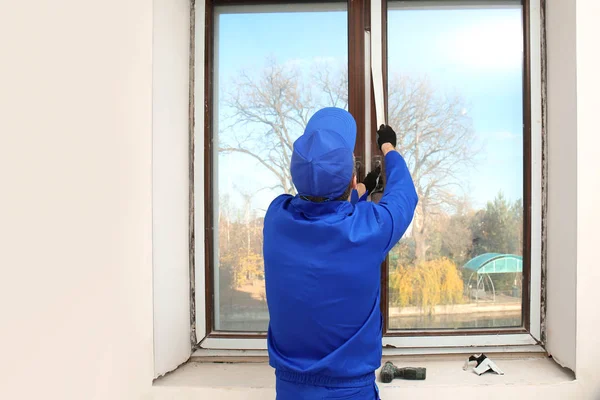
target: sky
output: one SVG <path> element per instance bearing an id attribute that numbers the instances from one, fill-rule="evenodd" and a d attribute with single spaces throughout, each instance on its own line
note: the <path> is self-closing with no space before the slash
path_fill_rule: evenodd
<path id="1" fill-rule="evenodd" d="M 467 105 L 464 112 L 472 118 L 476 137 L 473 145 L 481 149 L 476 159 L 476 167 L 462 172 L 466 191 L 474 207 L 482 207 L 501 191 L 511 202 L 522 197 L 523 173 L 522 50 L 521 12 L 519 8 L 506 9 L 414 10 L 390 10 L 388 17 L 388 69 L 391 74 L 407 74 L 417 77 L 426 77 L 441 91 L 460 93 Z M 219 15 L 215 49 L 217 61 L 215 69 L 218 95 L 222 97 L 231 87 L 231 81 L 242 69 L 250 72 L 261 71 L 268 57 L 274 57 L 278 62 L 306 66 L 323 59 L 340 66 L 347 62 L 347 15 L 345 11 L 325 11 L 320 12 L 236 13 Z M 233 204 L 242 206 L 240 192 L 254 193 L 253 208 L 263 211 L 278 193 L 270 190 L 256 190 L 274 182 L 267 171 L 250 158 L 242 154 L 222 155 L 218 157 L 218 190 L 222 193 L 229 193 Z M 215 108 L 220 129 L 227 125 L 226 116 L 228 111 L 223 105 Z M 232 132 L 221 132 L 226 137 Z"/>

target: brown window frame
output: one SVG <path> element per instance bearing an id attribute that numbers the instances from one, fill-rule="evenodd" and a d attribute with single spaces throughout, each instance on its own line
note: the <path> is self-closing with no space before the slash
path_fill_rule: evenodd
<path id="1" fill-rule="evenodd" d="M 205 337 L 196 339 L 194 328 L 197 314 L 193 305 L 191 314 L 192 338 L 194 344 L 208 338 L 253 339 L 266 337 L 266 332 L 215 331 L 214 265 L 214 236 L 215 230 L 213 216 L 213 161 L 214 155 L 213 128 L 214 30 L 214 7 L 224 5 L 265 5 L 302 4 L 304 1 L 258 0 L 253 1 L 233 0 L 205 0 L 204 105 L 204 200 L 205 270 Z M 430 336 L 451 336 L 513 334 L 530 333 L 531 253 L 531 81 L 530 58 L 530 0 L 522 0 L 523 32 L 524 49 L 523 70 L 523 203 L 524 208 L 523 259 L 522 326 L 513 328 L 409 330 L 389 330 L 388 267 L 388 259 L 381 265 L 381 306 L 384 322 L 384 337 Z M 370 0 L 347 0 L 348 24 L 348 106 L 359 127 L 355 154 L 358 164 L 359 178 L 364 177 L 365 141 L 371 139 L 371 169 L 381 159 L 376 152 L 377 147 L 375 135 L 365 133 L 366 115 L 365 88 L 365 31 L 370 30 Z M 382 0 L 382 58 L 386 115 L 388 103 L 387 27 L 388 1 Z M 192 305 L 197 291 L 204 288 L 194 288 L 194 211 L 193 206 L 190 213 L 191 283 Z M 374 92 L 371 84 L 371 133 L 376 131 Z M 190 170 L 191 191 L 190 195 L 193 201 L 194 191 L 193 165 Z M 331 3 L 341 3 L 345 1 L 327 0 Z M 482 3 L 482 0 L 474 0 L 473 4 Z M 193 126 L 189 135 L 193 136 Z M 193 155 L 193 137 L 191 143 Z"/>
<path id="2" fill-rule="evenodd" d="M 214 7 L 224 5 L 266 5 L 301 4 L 303 1 L 288 1 L 266 0 L 251 1 L 231 0 L 207 0 L 205 8 L 205 95 L 204 158 L 205 162 L 204 177 L 205 215 L 205 245 L 207 249 L 212 249 L 214 245 L 213 235 L 214 231 L 213 208 L 213 201 L 214 189 L 212 184 L 213 174 L 213 138 L 212 123 L 213 115 L 214 51 Z M 347 3 L 348 23 L 348 104 L 349 110 L 355 118 L 358 129 L 355 154 L 359 179 L 364 176 L 365 137 L 365 83 L 364 47 L 365 12 L 370 4 L 365 0 L 331 1 L 329 3 Z M 265 332 L 232 332 L 215 330 L 214 289 L 214 256 L 212 251 L 205 251 L 206 311 L 205 320 L 207 337 L 214 338 L 262 338 L 267 336 Z"/>
<path id="3" fill-rule="evenodd" d="M 530 0 L 521 0 L 523 31 L 523 141 L 523 223 L 523 282 L 521 311 L 522 319 L 522 327 L 463 329 L 398 330 L 389 328 L 389 306 L 388 287 L 389 257 L 383 262 L 381 270 L 381 307 L 384 323 L 384 337 L 429 336 L 443 336 L 468 335 L 521 334 L 530 332 L 531 252 L 531 147 L 531 96 L 530 37 Z M 388 113 L 388 74 L 387 51 L 388 46 L 387 31 L 388 0 L 382 0 L 382 58 L 384 89 L 384 103 L 386 120 Z M 371 115 L 375 115 L 374 93 L 371 89 Z M 462 0 L 461 3 L 481 4 L 486 0 Z M 376 136 L 372 136 L 371 149 L 377 149 Z M 372 133 L 377 130 L 376 124 L 373 118 Z M 410 2 L 420 3 L 424 0 L 403 0 Z M 374 161 L 377 153 L 373 152 L 371 157 Z"/>

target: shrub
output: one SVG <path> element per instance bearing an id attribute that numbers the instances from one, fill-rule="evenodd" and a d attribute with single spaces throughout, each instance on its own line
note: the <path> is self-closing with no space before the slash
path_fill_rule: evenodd
<path id="1" fill-rule="evenodd" d="M 392 305 L 403 307 L 410 306 L 416 306 L 428 313 L 432 313 L 436 305 L 444 305 L 461 303 L 463 299 L 463 281 L 456 265 L 446 257 L 434 260 L 422 262 L 415 265 L 399 266 L 390 273 L 389 282 L 390 298 Z"/>

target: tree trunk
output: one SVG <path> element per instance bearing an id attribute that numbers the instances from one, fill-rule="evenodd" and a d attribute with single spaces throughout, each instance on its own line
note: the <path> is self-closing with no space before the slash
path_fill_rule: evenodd
<path id="1" fill-rule="evenodd" d="M 426 224 L 425 217 L 425 212 L 424 208 L 422 204 L 418 204 L 414 215 L 412 235 L 415 242 L 415 262 L 424 261 L 426 258 L 427 251 L 429 247 L 426 242 L 426 235 L 425 228 Z"/>
<path id="2" fill-rule="evenodd" d="M 426 258 L 427 251 L 429 247 L 426 242 L 425 235 L 422 229 L 418 229 L 413 231 L 413 237 L 415 241 L 415 262 L 424 261 Z"/>

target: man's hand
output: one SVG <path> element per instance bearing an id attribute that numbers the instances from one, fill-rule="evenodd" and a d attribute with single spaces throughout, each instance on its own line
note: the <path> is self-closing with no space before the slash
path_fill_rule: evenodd
<path id="1" fill-rule="evenodd" d="M 387 143 L 391 144 L 394 148 L 396 147 L 397 139 L 396 133 L 394 131 L 390 126 L 382 124 L 377 132 L 377 142 L 380 149 L 382 150 L 383 145 Z"/>
<path id="2" fill-rule="evenodd" d="M 376 187 L 377 185 L 377 179 L 379 178 L 381 171 L 381 167 L 378 167 L 372 171 L 368 174 L 367 175 L 363 181 L 363 183 L 365 186 L 368 193 L 372 193 Z"/>

